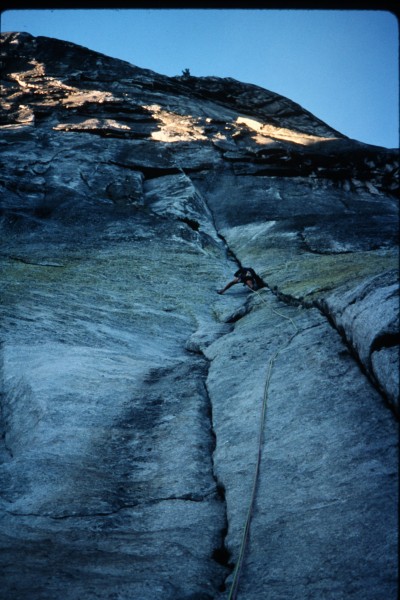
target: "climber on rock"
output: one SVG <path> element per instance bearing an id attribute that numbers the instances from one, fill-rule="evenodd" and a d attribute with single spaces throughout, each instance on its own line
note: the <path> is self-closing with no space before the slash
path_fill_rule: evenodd
<path id="1" fill-rule="evenodd" d="M 260 277 L 256 273 L 252 268 L 246 267 L 240 267 L 234 274 L 234 279 L 228 283 L 225 287 L 217 291 L 218 294 L 222 294 L 235 284 L 240 283 L 248 287 L 253 291 L 256 291 L 261 288 L 264 287 L 264 283 Z"/>

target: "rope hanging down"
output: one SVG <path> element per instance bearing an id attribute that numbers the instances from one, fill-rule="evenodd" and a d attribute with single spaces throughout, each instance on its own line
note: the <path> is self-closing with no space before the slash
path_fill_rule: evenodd
<path id="1" fill-rule="evenodd" d="M 281 345 L 275 352 L 268 362 L 266 378 L 264 389 L 259 431 L 257 456 L 252 488 L 249 505 L 240 545 L 239 553 L 234 572 L 233 579 L 228 598 L 228 600 L 236 600 L 237 596 L 240 575 L 242 570 L 244 555 L 248 539 L 255 500 L 261 460 L 262 449 L 265 425 L 265 420 L 267 405 L 268 393 L 274 362 L 285 345 Z M 289 344 L 298 332 L 298 328 L 293 319 L 284 315 L 273 309 L 275 313 L 284 318 L 291 321 L 295 331 L 286 343 L 285 347 Z M 251 290 L 260 297 L 265 304 L 267 304 L 258 291 Z"/>

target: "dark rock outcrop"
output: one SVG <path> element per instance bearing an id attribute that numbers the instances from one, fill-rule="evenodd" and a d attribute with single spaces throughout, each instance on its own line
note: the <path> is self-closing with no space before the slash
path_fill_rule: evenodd
<path id="1" fill-rule="evenodd" d="M 398 306 L 398 150 L 372 146 L 348 139 L 291 101 L 269 91 L 230 79 L 163 76 L 66 42 L 19 33 L 2 34 L 1 197 L 1 343 L 0 584 L 4 600 L 106 599 L 175 600 L 227 598 L 234 584 L 239 600 L 318 599 L 395 600 L 397 583 Z M 252 265 L 267 284 L 256 294 L 238 285 L 221 297 L 215 291 L 231 277 L 238 264 Z M 245 546 L 242 537 L 248 515 L 250 528 Z"/>

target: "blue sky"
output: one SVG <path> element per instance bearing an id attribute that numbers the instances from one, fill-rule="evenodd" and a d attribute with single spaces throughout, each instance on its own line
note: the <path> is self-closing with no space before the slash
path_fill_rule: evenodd
<path id="1" fill-rule="evenodd" d="M 1 31 L 26 31 L 35 36 L 41 35 L 69 41 L 169 76 L 179 75 L 188 67 L 192 75 L 230 77 L 276 92 L 293 100 L 335 129 L 350 137 L 366 143 L 393 148 L 399 146 L 399 36 L 397 19 L 391 12 L 372 10 L 325 10 L 217 9 L 106 9 L 7 10 L 1 16 Z"/>

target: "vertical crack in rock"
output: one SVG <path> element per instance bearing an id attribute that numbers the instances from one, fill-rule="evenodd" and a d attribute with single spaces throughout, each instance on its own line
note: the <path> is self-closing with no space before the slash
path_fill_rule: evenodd
<path id="1" fill-rule="evenodd" d="M 210 431 L 212 438 L 211 456 L 212 466 L 212 473 L 216 486 L 217 493 L 220 500 L 224 507 L 224 512 L 225 522 L 220 534 L 220 545 L 213 550 L 213 559 L 218 563 L 228 569 L 230 574 L 235 566 L 231 562 L 231 554 L 225 544 L 226 537 L 228 532 L 229 522 L 228 524 L 227 507 L 225 493 L 225 488 L 223 484 L 219 479 L 216 470 L 214 456 L 217 440 L 216 434 L 214 428 L 212 400 L 205 380 L 204 386 L 208 403 L 208 414 L 210 425 Z M 219 589 L 222 593 L 226 589 L 225 582 L 220 585 Z"/>
<path id="2" fill-rule="evenodd" d="M 208 411 L 210 423 L 210 429 L 213 440 L 213 445 L 211 453 L 213 475 L 219 497 L 224 506 L 225 516 L 225 524 L 221 532 L 221 544 L 213 551 L 213 559 L 218 563 L 227 568 L 228 572 L 222 584 L 220 585 L 219 590 L 222 593 L 226 592 L 231 588 L 234 572 L 236 565 L 232 560 L 232 554 L 227 545 L 229 529 L 229 524 L 225 486 L 218 476 L 215 461 L 215 452 L 217 444 L 217 435 L 214 427 L 213 408 L 212 397 L 208 388 L 207 377 L 204 385 L 208 401 Z M 222 243 L 226 253 L 226 257 L 235 262 L 238 267 L 242 266 L 239 260 L 235 254 L 231 249 L 225 238 L 217 228 L 213 212 L 207 202 L 206 198 L 203 196 L 204 203 L 208 210 L 212 220 L 211 224 L 215 231 L 216 235 Z M 234 323 L 247 314 L 250 310 L 248 301 L 243 305 L 235 310 L 233 314 L 225 321 L 229 323 Z M 212 362 L 203 354 L 209 365 Z"/>
<path id="3" fill-rule="evenodd" d="M 316 309 L 324 320 L 339 333 L 344 344 L 348 347 L 348 344 L 328 312 L 324 312 L 318 302 L 308 302 L 302 299 L 297 298 L 291 294 L 284 294 L 279 291 L 278 287 L 273 287 L 269 285 L 264 281 L 266 288 L 273 293 L 278 300 L 287 306 L 289 306 L 307 309 L 307 313 Z M 235 566 L 232 562 L 232 555 L 230 549 L 232 547 L 232 535 L 236 535 L 229 531 L 233 523 L 229 523 L 228 516 L 233 507 L 228 507 L 226 499 L 224 498 L 227 514 L 227 526 L 224 532 L 225 538 L 220 550 L 224 564 L 230 568 L 230 572 L 225 581 L 225 584 L 221 591 L 226 591 L 232 584 L 232 579 Z M 303 334 L 307 331 L 317 327 L 321 327 L 321 321 L 318 317 L 316 323 L 302 327 L 302 331 L 297 331 L 291 334 L 286 342 L 278 350 L 278 354 L 286 350 L 296 337 Z M 241 262 L 238 257 L 230 246 L 225 236 L 219 231 L 214 218 L 214 227 L 219 238 L 223 244 L 226 251 L 226 255 L 240 266 Z M 252 312 L 253 304 L 247 301 L 245 309 L 241 308 L 236 310 L 234 315 L 230 318 L 229 322 L 234 323 L 250 312 Z M 353 351 L 351 354 L 365 375 L 362 365 Z M 216 471 L 215 458 L 214 460 L 214 475 L 218 486 L 220 483 Z M 207 388 L 211 411 L 212 409 L 212 399 L 211 390 Z M 233 529 L 237 529 L 239 525 L 234 516 L 232 520 L 237 522 L 233 524 Z M 210 417 L 213 423 L 214 421 L 212 411 Z M 214 431 L 215 441 L 218 434 Z M 211 208 L 209 205 L 210 212 L 214 216 Z"/>

